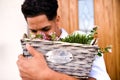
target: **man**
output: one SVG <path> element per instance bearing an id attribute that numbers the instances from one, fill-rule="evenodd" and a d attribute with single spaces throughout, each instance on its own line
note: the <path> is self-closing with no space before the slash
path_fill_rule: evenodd
<path id="1" fill-rule="evenodd" d="M 64 29 L 60 29 L 59 26 L 59 21 L 60 17 L 57 14 L 58 5 L 57 0 L 25 0 L 25 1 L 22 6 L 22 11 L 27 22 L 29 30 L 33 33 L 36 34 L 44 33 L 49 41 L 50 38 L 49 33 L 55 32 L 57 37 L 63 38 L 64 37 L 68 35 L 66 31 Z M 61 73 L 55 71 L 49 68 L 44 58 L 44 57 L 41 52 L 36 51 L 35 49 L 28 44 L 27 43 L 26 47 L 29 52 L 33 57 L 29 58 L 24 58 L 22 54 L 20 55 L 19 55 L 17 63 L 20 73 L 21 78 L 24 80 L 77 80 L 77 79 L 68 75 Z M 89 78 L 86 80 L 110 80 L 110 79 L 106 71 L 104 62 L 103 57 L 96 57 L 96 58 L 93 64 L 92 70 L 91 70 Z M 81 80 L 83 79 L 78 79 Z"/>

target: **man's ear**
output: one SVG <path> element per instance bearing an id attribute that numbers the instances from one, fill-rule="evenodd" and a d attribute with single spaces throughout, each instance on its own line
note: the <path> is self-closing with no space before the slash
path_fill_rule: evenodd
<path id="1" fill-rule="evenodd" d="M 58 16 L 60 15 L 56 16 L 56 19 L 59 23 L 60 19 L 60 16 Z"/>
<path id="2" fill-rule="evenodd" d="M 56 23 L 59 27 L 60 23 L 60 16 L 56 16 Z"/>

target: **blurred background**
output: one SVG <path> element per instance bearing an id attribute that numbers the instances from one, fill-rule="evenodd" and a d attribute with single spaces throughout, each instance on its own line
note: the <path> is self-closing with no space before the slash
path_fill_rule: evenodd
<path id="1" fill-rule="evenodd" d="M 22 38 L 22 34 L 26 32 L 26 23 L 23 16 L 21 12 L 21 9 L 20 8 L 23 1 L 24 0 L 0 0 L 0 80 L 21 80 L 19 76 L 18 67 L 17 69 L 16 61 L 18 57 L 18 55 L 22 53 L 22 51 L 20 43 L 20 39 Z"/>
<path id="2" fill-rule="evenodd" d="M 106 65 L 107 71 L 111 78 L 111 80 L 120 80 L 120 67 L 119 69 L 120 63 L 120 36 L 119 38 L 120 32 L 120 0 L 58 0 L 59 6 L 58 14 L 61 16 L 61 22 L 60 26 L 64 28 L 69 32 L 67 33 L 71 33 L 77 30 L 80 30 L 86 32 L 86 33 L 90 31 L 94 26 L 94 25 L 98 25 L 98 36 L 99 40 L 98 43 L 100 47 L 104 47 L 111 44 L 112 46 L 112 53 L 106 54 L 104 56 L 105 61 Z M 0 80 L 20 80 L 18 69 L 16 63 L 18 56 L 18 55 L 22 53 L 22 47 L 21 49 L 20 39 L 22 38 L 23 34 L 23 33 L 27 33 L 27 25 L 25 20 L 21 12 L 21 4 L 22 4 L 24 0 L 0 0 Z"/>
<path id="3" fill-rule="evenodd" d="M 92 27 L 93 29 L 94 25 L 97 25 L 98 27 L 98 31 L 97 29 L 98 35 L 98 45 L 103 48 L 107 46 L 108 45 L 112 45 L 112 53 L 110 53 L 104 54 L 104 57 L 107 71 L 110 76 L 111 80 L 120 80 L 120 36 L 119 38 L 120 34 L 120 0 L 57 0 L 59 1 L 59 5 L 60 7 L 58 12 L 61 16 L 61 26 L 65 28 L 69 33 L 71 33 L 76 30 L 80 30 L 85 32 L 89 32 Z"/>

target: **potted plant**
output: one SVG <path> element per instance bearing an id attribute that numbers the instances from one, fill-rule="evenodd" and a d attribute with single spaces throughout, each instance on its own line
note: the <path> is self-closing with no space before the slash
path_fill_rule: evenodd
<path id="1" fill-rule="evenodd" d="M 49 67 L 56 71 L 65 73 L 66 74 L 79 78 L 84 78 L 88 77 L 90 71 L 94 60 L 96 55 L 97 55 L 101 56 L 103 52 L 104 53 L 109 51 L 110 47 L 103 48 L 99 48 L 97 44 L 96 46 L 97 39 L 96 34 L 97 36 L 97 27 L 96 27 L 88 34 L 83 34 L 75 33 L 71 34 L 64 38 L 58 39 L 60 38 L 56 37 L 55 33 L 50 33 L 51 39 L 50 41 L 44 39 L 46 38 L 44 34 L 42 33 L 38 35 L 30 35 L 32 36 L 28 38 L 25 34 L 23 39 L 21 39 L 21 42 L 23 50 L 24 56 L 28 57 L 31 56 L 27 51 L 25 45 L 29 43 L 32 46 L 37 50 L 42 52 L 43 53 L 45 57 Z M 73 72 L 74 70 L 74 74 Z"/>

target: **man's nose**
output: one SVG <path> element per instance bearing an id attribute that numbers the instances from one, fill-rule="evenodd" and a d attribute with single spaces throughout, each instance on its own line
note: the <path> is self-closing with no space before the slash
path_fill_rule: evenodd
<path id="1" fill-rule="evenodd" d="M 36 35 L 38 35 L 42 33 L 42 32 L 38 30 L 36 33 Z"/>

